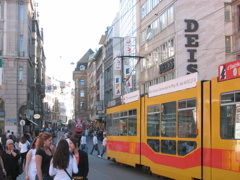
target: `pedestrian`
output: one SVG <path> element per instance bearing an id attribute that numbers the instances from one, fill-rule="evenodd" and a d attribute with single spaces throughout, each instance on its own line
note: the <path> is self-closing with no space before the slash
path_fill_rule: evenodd
<path id="1" fill-rule="evenodd" d="M 15 136 L 13 131 L 12 130 L 11 134 L 14 142 L 16 142 L 16 136 Z"/>
<path id="2" fill-rule="evenodd" d="M 79 171 L 77 172 L 79 173 L 73 173 L 73 175 L 72 175 L 74 179 L 80 179 L 85 180 L 89 179 L 87 178 L 89 170 L 89 166 L 88 157 L 87 153 L 79 149 L 79 143 L 80 145 L 78 138 L 70 138 L 69 144 L 69 148 L 72 152 L 74 156 L 76 159 Z"/>
<path id="3" fill-rule="evenodd" d="M 20 141 L 18 145 L 20 152 L 21 160 L 21 164 L 25 166 L 26 159 L 26 155 L 30 147 L 30 144 L 27 140 L 25 136 L 23 136 Z"/>
<path id="4" fill-rule="evenodd" d="M 0 174 L 0 180 L 3 180 L 3 177 L 7 175 L 4 165 L 2 157 L 2 153 L 1 155 L 0 158 L 0 169 L 1 167 Z"/>
<path id="5" fill-rule="evenodd" d="M 103 139 L 104 137 L 102 144 L 103 147 L 102 152 L 100 156 L 100 159 L 106 151 L 107 139 L 106 134 L 103 134 Z"/>
<path id="6" fill-rule="evenodd" d="M 6 138 L 7 136 L 7 139 L 10 134 L 11 136 L 10 130 L 7 130 Z"/>
<path id="7" fill-rule="evenodd" d="M 70 133 L 66 132 L 64 135 L 64 136 L 67 141 L 68 143 L 70 138 Z"/>
<path id="8" fill-rule="evenodd" d="M 78 170 L 77 164 L 76 160 L 69 150 L 69 145 L 67 141 L 68 140 L 63 139 L 61 140 L 60 140 L 56 149 L 56 151 L 51 161 L 50 165 L 49 174 L 50 176 L 54 176 L 54 180 L 72 180 L 72 172 L 77 174 Z"/>
<path id="9" fill-rule="evenodd" d="M 16 149 L 14 147 L 14 143 L 12 139 L 8 139 L 6 142 L 6 147 L 5 151 L 3 151 L 2 157 L 5 169 L 7 176 L 8 177 L 12 179 L 10 180 L 16 180 L 18 175 L 19 175 L 19 170 L 18 161 L 20 157 L 20 152 Z"/>
<path id="10" fill-rule="evenodd" d="M 95 149 L 98 153 L 98 156 L 100 156 L 100 153 L 98 147 L 98 140 L 96 136 L 96 133 L 94 133 L 93 136 L 93 147 L 90 154 L 92 155 L 92 154 Z"/>
<path id="11" fill-rule="evenodd" d="M 36 156 L 36 146 L 37 138 L 39 137 L 36 137 L 32 142 L 31 147 L 26 156 L 25 175 L 26 173 L 25 180 L 35 180 L 37 172 L 36 167 L 35 154 Z"/>
<path id="12" fill-rule="evenodd" d="M 3 146 L 3 152 L 5 149 L 7 139 L 6 134 L 6 133 L 4 133 L 1 138 L 2 148 Z"/>
<path id="13" fill-rule="evenodd" d="M 81 143 L 80 148 L 83 152 L 84 149 L 85 151 L 88 155 L 88 150 L 86 138 L 85 134 L 83 134 L 81 138 Z"/>
<path id="14" fill-rule="evenodd" d="M 48 132 L 42 132 L 38 137 L 38 139 L 36 145 L 36 150 L 37 148 L 35 160 L 36 162 L 36 167 L 37 171 L 36 180 L 50 180 L 54 179 L 49 175 L 49 172 L 50 162 L 53 156 L 52 141 L 53 143 L 52 134 Z"/>

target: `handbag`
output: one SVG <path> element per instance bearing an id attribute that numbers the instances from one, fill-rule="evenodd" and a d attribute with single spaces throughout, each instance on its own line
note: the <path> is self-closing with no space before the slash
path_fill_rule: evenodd
<path id="1" fill-rule="evenodd" d="M 66 169 L 63 170 L 67 173 L 71 180 L 74 180 L 66 170 Z"/>

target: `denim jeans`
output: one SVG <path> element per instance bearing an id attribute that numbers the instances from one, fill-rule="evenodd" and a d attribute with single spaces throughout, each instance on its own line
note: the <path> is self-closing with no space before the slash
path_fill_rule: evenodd
<path id="1" fill-rule="evenodd" d="M 94 150 L 98 151 L 98 155 L 100 155 L 100 150 L 99 152 L 98 144 L 95 144 L 95 146 L 94 144 L 90 154 L 92 154 Z"/>

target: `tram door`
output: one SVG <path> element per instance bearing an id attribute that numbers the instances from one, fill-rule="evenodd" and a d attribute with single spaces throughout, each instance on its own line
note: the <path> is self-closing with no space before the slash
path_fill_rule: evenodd
<path id="1" fill-rule="evenodd" d="M 211 170 L 211 179 L 216 180 L 224 179 L 239 180 L 240 178 L 240 78 L 219 82 L 218 83 L 217 78 L 212 80 L 211 89 L 211 101 L 212 105 L 211 122 L 212 141 L 211 148 L 211 161 L 210 165 L 212 169 Z"/>

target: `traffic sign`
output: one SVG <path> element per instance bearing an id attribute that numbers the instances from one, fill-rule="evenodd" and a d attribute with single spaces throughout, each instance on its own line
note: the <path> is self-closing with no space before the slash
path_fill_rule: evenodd
<path id="1" fill-rule="evenodd" d="M 21 126 L 24 126 L 26 124 L 25 120 L 21 120 L 20 123 Z"/>

